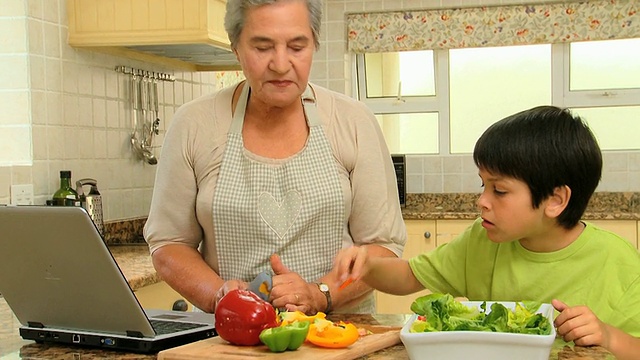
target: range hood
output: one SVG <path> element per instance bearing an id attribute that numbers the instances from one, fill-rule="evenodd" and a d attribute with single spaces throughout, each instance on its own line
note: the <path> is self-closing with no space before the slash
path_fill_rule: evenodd
<path id="1" fill-rule="evenodd" d="M 193 43 L 191 44 L 145 45 L 131 46 L 125 47 L 129 50 L 163 58 L 167 58 L 193 65 L 196 70 L 230 70 L 241 69 L 235 55 L 232 51 L 207 44 L 201 44 Z"/>
<path id="2" fill-rule="evenodd" d="M 230 48 L 229 41 L 223 25 L 226 6 L 226 0 L 182 0 L 160 1 L 120 0 L 67 0 L 67 9 L 69 22 L 68 43 L 73 47 L 99 51 L 174 68 L 195 71 L 210 71 L 239 70 L 240 66 Z"/>

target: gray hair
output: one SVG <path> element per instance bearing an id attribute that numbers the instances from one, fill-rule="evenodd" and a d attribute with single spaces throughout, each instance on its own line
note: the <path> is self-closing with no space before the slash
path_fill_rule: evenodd
<path id="1" fill-rule="evenodd" d="M 224 22 L 225 29 L 231 44 L 231 48 L 235 49 L 241 33 L 244 27 L 246 12 L 249 8 L 276 3 L 278 1 L 291 1 L 289 0 L 228 0 L 226 6 L 226 12 Z M 319 38 L 321 25 L 323 4 L 321 0 L 298 0 L 306 3 L 309 13 L 309 18 L 316 48 L 316 50 L 319 46 Z"/>

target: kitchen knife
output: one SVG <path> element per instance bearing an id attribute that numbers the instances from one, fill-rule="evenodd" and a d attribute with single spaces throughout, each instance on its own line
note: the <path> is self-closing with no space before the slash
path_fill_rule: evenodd
<path id="1" fill-rule="evenodd" d="M 249 283 L 249 290 L 253 292 L 259 296 L 262 300 L 268 301 L 270 293 L 272 286 L 272 275 L 265 271 L 261 271 L 256 277 L 256 278 Z"/>

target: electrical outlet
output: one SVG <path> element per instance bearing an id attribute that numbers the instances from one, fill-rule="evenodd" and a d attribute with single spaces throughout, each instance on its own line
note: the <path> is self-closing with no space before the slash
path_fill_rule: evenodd
<path id="1" fill-rule="evenodd" d="M 11 205 L 34 205 L 34 199 L 33 184 L 23 184 L 21 185 L 11 185 Z"/>

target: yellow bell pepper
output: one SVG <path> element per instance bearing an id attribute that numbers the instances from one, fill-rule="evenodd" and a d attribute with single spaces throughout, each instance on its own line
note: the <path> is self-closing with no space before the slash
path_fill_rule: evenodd
<path id="1" fill-rule="evenodd" d="M 334 323 L 323 318 L 322 319 L 318 319 L 310 325 L 307 337 L 307 341 L 317 346 L 329 348 L 344 348 L 349 346 L 356 342 L 359 338 L 359 333 L 357 327 L 353 324 L 340 321 L 339 323 Z"/>
<path id="2" fill-rule="evenodd" d="M 292 312 L 286 311 L 279 313 L 280 322 L 280 326 L 285 326 L 289 324 L 293 323 L 297 321 L 307 321 L 312 324 L 316 319 L 326 319 L 326 314 L 322 312 L 317 312 L 314 316 L 309 316 L 300 311 L 294 311 Z"/>

